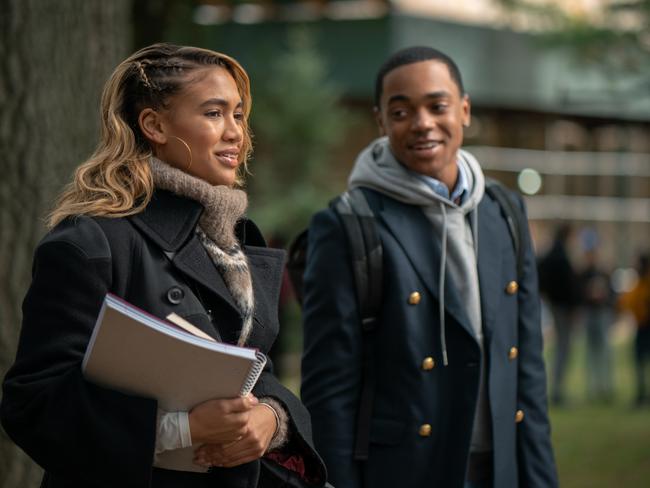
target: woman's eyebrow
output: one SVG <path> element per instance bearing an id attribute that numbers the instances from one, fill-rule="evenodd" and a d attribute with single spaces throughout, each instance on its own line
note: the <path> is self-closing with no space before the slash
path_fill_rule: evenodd
<path id="1" fill-rule="evenodd" d="M 200 107 L 210 106 L 215 105 L 219 106 L 226 107 L 230 105 L 228 101 L 224 99 L 218 98 L 211 98 L 207 100 L 206 100 L 200 104 Z M 236 108 L 240 108 L 243 104 L 241 100 L 237 103 Z"/>

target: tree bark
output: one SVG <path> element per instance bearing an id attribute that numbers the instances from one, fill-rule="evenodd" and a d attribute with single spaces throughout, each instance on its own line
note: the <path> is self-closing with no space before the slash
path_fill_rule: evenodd
<path id="1" fill-rule="evenodd" d="M 99 101 L 102 85 L 116 64 L 127 55 L 131 47 L 131 0 L 0 0 L 0 163 L 0 377 L 4 375 L 14 359 L 21 320 L 20 304 L 29 284 L 33 249 L 44 232 L 44 219 L 63 183 L 68 181 L 75 166 L 90 154 L 97 141 L 99 122 Z M 0 486 L 7 488 L 26 488 L 38 486 L 41 470 L 10 441 L 5 432 L 0 429 Z"/>

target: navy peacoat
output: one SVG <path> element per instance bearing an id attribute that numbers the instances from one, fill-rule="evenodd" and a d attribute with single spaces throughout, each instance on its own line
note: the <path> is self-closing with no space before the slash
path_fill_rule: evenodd
<path id="1" fill-rule="evenodd" d="M 82 216 L 65 220 L 46 235 L 35 252 L 33 279 L 23 305 L 24 317 L 16 360 L 5 379 L 0 413 L 3 427 L 12 439 L 46 471 L 43 486 L 48 488 L 129 487 L 230 487 L 323 486 L 325 477 L 324 466 L 312 446 L 309 415 L 297 398 L 281 385 L 267 366 L 253 392 L 257 397 L 274 397 L 286 408 L 290 419 L 290 442 L 284 451 L 301 457 L 306 469 L 303 477 L 267 459 L 228 469 L 215 468 L 208 474 L 176 472 L 153 468 L 157 405 L 156 401 L 102 388 L 84 380 L 80 365 L 104 296 L 108 291 L 161 318 L 175 312 L 218 340 L 236 342 L 243 320 L 222 278 L 194 232 L 202 209 L 200 203 L 158 190 L 144 212 L 127 218 L 94 218 Z M 251 221 L 239 222 L 236 231 L 250 264 L 255 300 L 254 326 L 247 344 L 267 354 L 278 332 L 277 306 L 284 258 L 284 251 L 266 248 L 262 236 Z"/>
<path id="2" fill-rule="evenodd" d="M 361 463 L 353 460 L 355 421 L 360 389 L 362 338 L 348 245 L 340 220 L 330 208 L 316 214 L 310 225 L 304 293 L 304 344 L 302 398 L 312 415 L 315 443 L 328 468 L 331 483 L 338 488 L 411 488 L 430 487 L 461 488 L 464 484 L 482 364 L 481 350 L 450 276 L 446 275 L 445 303 L 448 367 L 442 364 L 438 299 L 441 240 L 419 207 L 404 204 L 372 190 L 363 189 L 376 218 L 383 249 L 383 292 L 378 324 L 372 336 L 377 381 L 371 422 L 369 459 Z M 485 360 L 493 439 L 494 487 L 556 487 L 557 480 L 550 440 L 536 270 L 530 239 L 527 234 L 523 275 L 518 281 L 514 246 L 498 203 L 485 195 L 478 207 L 478 270 L 485 345 Z"/>

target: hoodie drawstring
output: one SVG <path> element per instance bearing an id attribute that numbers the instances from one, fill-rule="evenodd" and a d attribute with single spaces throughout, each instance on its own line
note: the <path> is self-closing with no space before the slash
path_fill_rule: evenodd
<path id="1" fill-rule="evenodd" d="M 471 229 L 473 236 L 474 251 L 475 253 L 477 264 L 478 262 L 478 207 L 471 211 L 471 218 L 472 220 L 471 225 Z"/>
<path id="2" fill-rule="evenodd" d="M 447 253 L 447 246 L 448 224 L 445 204 L 439 203 L 443 218 L 443 222 L 441 244 L 442 248 L 440 262 L 439 289 L 439 309 L 440 335 L 443 363 L 444 366 L 448 366 L 448 357 L 446 341 L 445 301 L 445 285 Z M 474 209 L 471 213 L 471 228 L 473 236 L 473 243 L 475 255 L 478 260 L 478 209 Z"/>
<path id="3" fill-rule="evenodd" d="M 445 284 L 447 252 L 447 236 L 448 230 L 446 209 L 444 203 L 440 202 L 440 207 L 443 217 L 442 239 L 441 243 L 442 247 L 440 263 L 439 286 L 439 309 L 440 331 L 440 337 L 443 361 L 443 365 L 447 367 L 448 363 L 446 340 L 445 305 Z"/>

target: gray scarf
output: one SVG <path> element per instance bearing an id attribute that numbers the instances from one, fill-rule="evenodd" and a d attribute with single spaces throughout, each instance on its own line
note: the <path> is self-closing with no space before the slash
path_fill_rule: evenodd
<path id="1" fill-rule="evenodd" d="M 249 336 L 252 328 L 254 299 L 250 272 L 247 260 L 234 233 L 235 224 L 243 217 L 247 206 L 247 197 L 245 192 L 222 185 L 213 186 L 203 180 L 192 176 L 165 163 L 156 158 L 151 158 L 150 165 L 155 187 L 173 192 L 171 193 L 197 201 L 204 207 L 196 231 L 199 240 L 206 250 L 222 276 L 243 318 L 243 325 L 237 345 L 244 345 Z"/>

